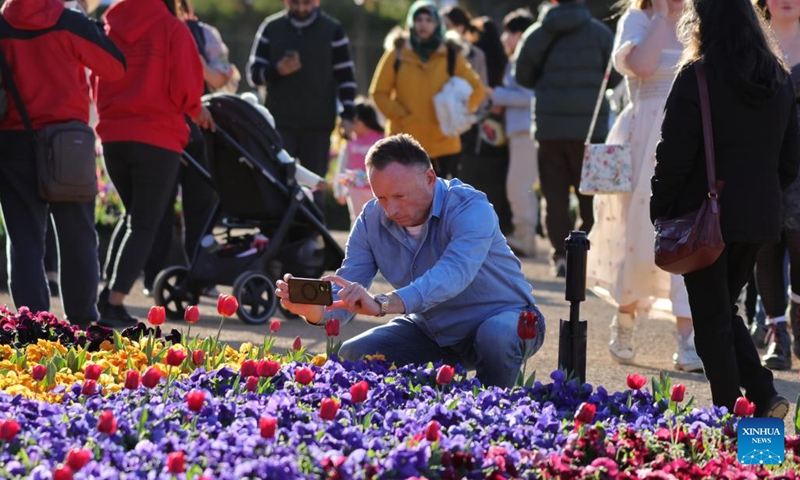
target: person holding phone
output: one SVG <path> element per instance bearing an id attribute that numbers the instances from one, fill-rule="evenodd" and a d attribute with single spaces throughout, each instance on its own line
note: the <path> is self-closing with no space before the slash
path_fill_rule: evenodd
<path id="1" fill-rule="evenodd" d="M 301 164 L 319 176 L 325 176 L 329 167 L 330 136 L 335 126 L 338 108 L 337 103 L 341 105 L 341 125 L 347 137 L 352 133 L 355 100 L 357 88 L 348 37 L 339 22 L 321 11 L 318 0 L 285 0 L 286 9 L 265 19 L 255 36 L 247 68 L 247 79 L 252 87 L 267 87 L 265 105 L 274 117 L 286 151 L 292 156 L 298 158 Z M 315 193 L 315 202 L 322 207 L 324 196 Z"/>
<path id="2" fill-rule="evenodd" d="M 349 235 L 345 259 L 335 274 L 321 279 L 332 284 L 331 306 L 316 304 L 290 294 L 293 277 L 289 273 L 276 282 L 276 293 L 287 310 L 303 317 L 311 324 L 322 326 L 332 318 L 346 324 L 356 314 L 375 316 L 392 315 L 392 320 L 345 342 L 338 354 L 342 358 L 353 362 L 368 354 L 381 353 L 390 362 L 400 365 L 442 361 L 475 369 L 482 384 L 508 387 L 515 384 L 522 364 L 543 345 L 545 330 L 544 318 L 537 308 L 528 282 L 500 230 L 497 216 L 485 195 L 456 179 L 448 180 L 436 177 L 429 155 L 411 135 L 399 134 L 380 140 L 369 151 L 365 163 L 368 179 L 375 197 L 364 206 Z M 535 339 L 521 339 L 515 330 L 521 312 L 532 311 L 537 319 Z M 395 290 L 386 295 L 370 293 L 369 288 L 378 271 Z"/>

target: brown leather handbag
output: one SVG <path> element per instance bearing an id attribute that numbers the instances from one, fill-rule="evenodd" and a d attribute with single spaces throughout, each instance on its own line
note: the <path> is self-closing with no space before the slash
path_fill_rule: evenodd
<path id="1" fill-rule="evenodd" d="M 718 187 L 716 177 L 715 160 L 707 80 L 702 62 L 695 62 L 694 66 L 698 82 L 704 142 L 706 168 L 709 193 L 699 210 L 671 219 L 655 219 L 655 260 L 657 267 L 674 274 L 683 274 L 693 272 L 710 266 L 718 259 L 725 247 L 720 224 L 720 207 L 718 199 Z"/>

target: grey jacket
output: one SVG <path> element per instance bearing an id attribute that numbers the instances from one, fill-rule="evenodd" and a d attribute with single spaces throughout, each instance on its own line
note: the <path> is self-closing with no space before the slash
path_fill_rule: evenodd
<path id="1" fill-rule="evenodd" d="M 530 132 L 532 123 L 532 101 L 535 93 L 532 90 L 522 87 L 517 83 L 514 77 L 515 62 L 512 59 L 507 66 L 503 86 L 494 89 L 491 98 L 493 105 L 496 105 L 505 107 L 505 126 L 507 135 L 511 135 L 518 132 Z"/>
<path id="2" fill-rule="evenodd" d="M 531 26 L 525 33 L 518 48 L 515 78 L 521 86 L 536 90 L 535 119 L 535 138 L 540 141 L 555 140 L 585 140 L 606 66 L 612 52 L 613 34 L 609 28 L 593 17 L 583 2 L 569 2 L 555 5 L 544 14 L 542 19 Z M 609 107 L 605 99 L 591 140 L 603 142 L 607 134 Z"/>

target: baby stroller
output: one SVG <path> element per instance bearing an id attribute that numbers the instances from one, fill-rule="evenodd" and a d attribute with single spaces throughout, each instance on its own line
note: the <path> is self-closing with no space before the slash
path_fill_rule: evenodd
<path id="1" fill-rule="evenodd" d="M 279 134 L 257 108 L 235 95 L 215 94 L 203 98 L 216 123 L 216 132 L 204 132 L 209 163 L 208 170 L 184 152 L 183 161 L 209 181 L 218 195 L 219 203 L 208 220 L 200 245 L 196 245 L 188 267 L 174 266 L 162 270 L 155 279 L 153 289 L 155 304 L 165 307 L 168 318 L 181 319 L 187 306 L 197 304 L 202 290 L 213 285 L 229 285 L 239 302 L 238 317 L 246 323 L 263 324 L 269 320 L 278 305 L 274 280 L 285 273 L 303 277 L 320 277 L 324 271 L 338 268 L 345 254 L 322 222 L 322 214 L 305 190 L 295 181 L 295 162 L 283 148 Z"/>

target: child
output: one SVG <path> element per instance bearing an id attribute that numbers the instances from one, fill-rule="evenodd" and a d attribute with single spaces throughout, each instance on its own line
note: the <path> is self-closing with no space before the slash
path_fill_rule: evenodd
<path id="1" fill-rule="evenodd" d="M 384 137 L 383 128 L 378 120 L 377 112 L 374 107 L 364 101 L 360 101 L 355 104 L 355 116 L 353 126 L 353 136 L 340 151 L 338 170 L 334 184 L 334 195 L 341 205 L 347 202 L 352 226 L 360 213 L 365 203 L 370 200 L 373 196 L 365 171 L 365 160 L 368 150 L 379 140 Z"/>

